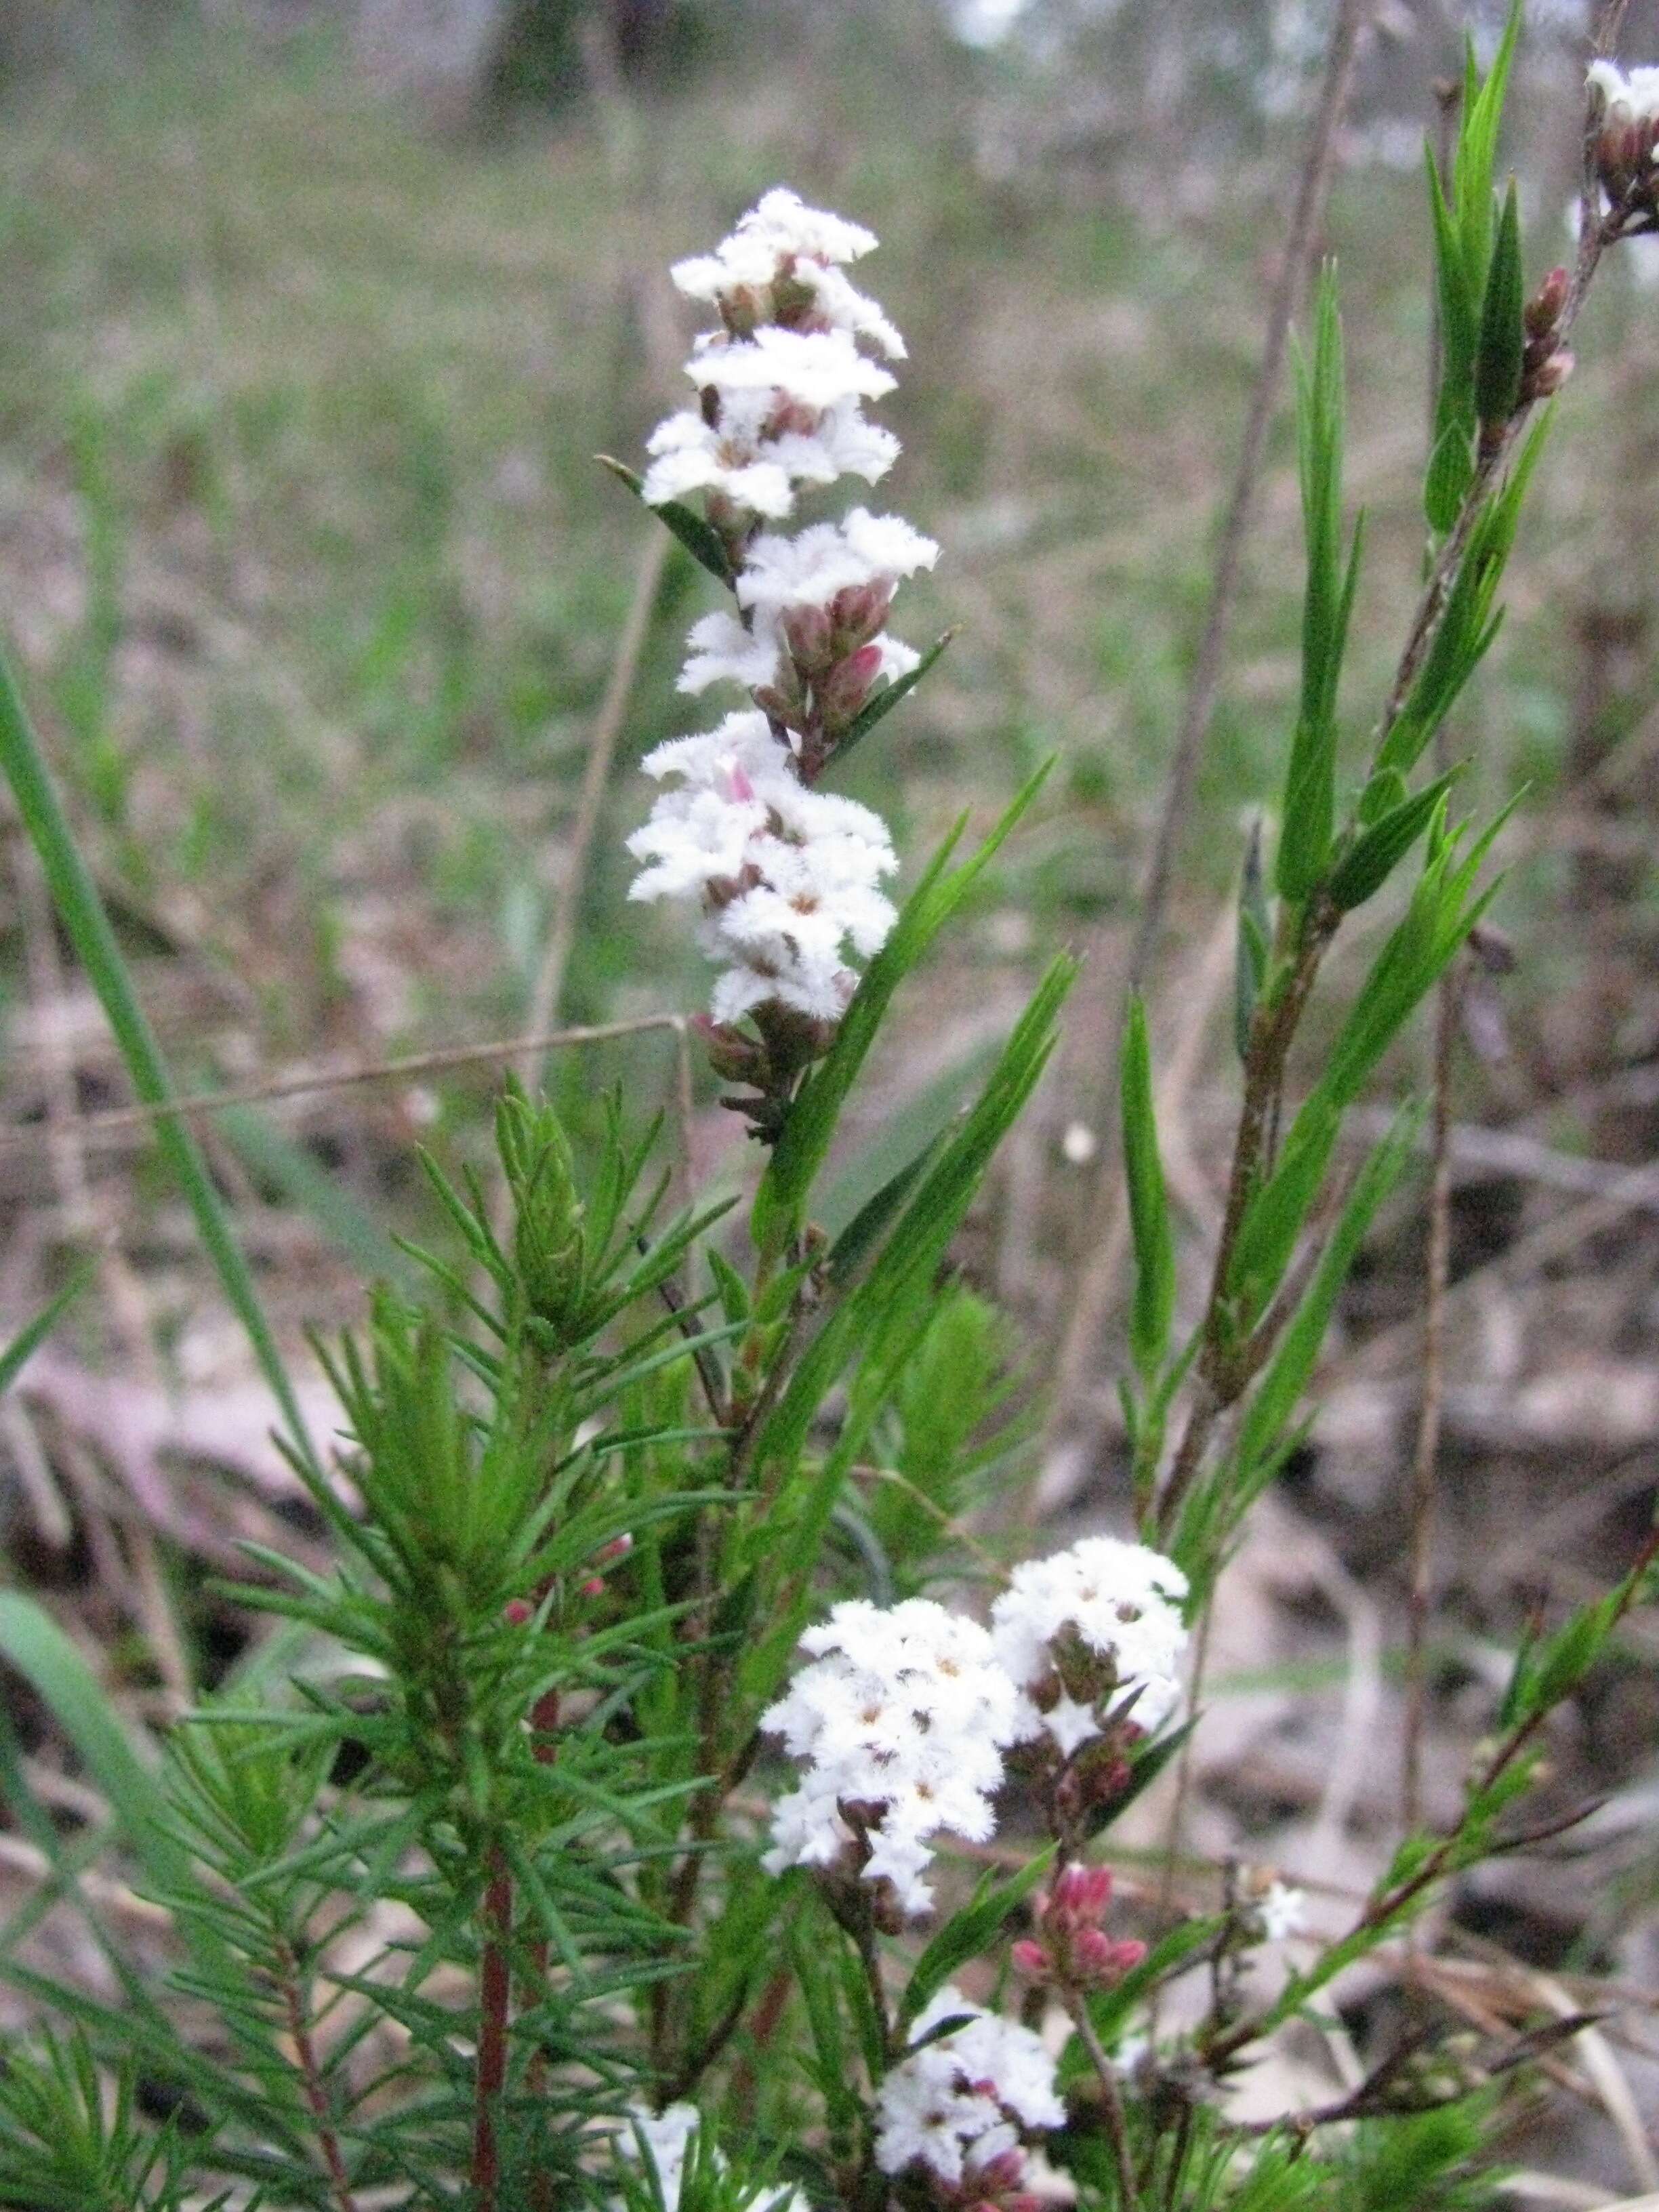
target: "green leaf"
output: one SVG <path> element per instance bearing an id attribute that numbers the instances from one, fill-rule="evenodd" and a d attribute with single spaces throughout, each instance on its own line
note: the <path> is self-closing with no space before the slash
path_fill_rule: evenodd
<path id="1" fill-rule="evenodd" d="M 134 988 L 99 892 L 76 843 L 9 668 L 0 658 L 0 758 L 27 834 L 40 859 L 56 908 L 108 1018 L 135 1091 L 143 1104 L 169 1107 L 175 1099 L 167 1070 Z M 320 1481 L 320 1469 L 285 1367 L 263 1312 L 254 1282 L 199 1148 L 181 1116 L 163 1112 L 155 1121 L 155 1141 L 189 1203 L 199 1235 L 283 1413 L 294 1448 Z"/>
<path id="2" fill-rule="evenodd" d="M 871 1197 L 832 1244 L 823 1263 L 828 1280 L 840 1287 L 851 1282 L 881 1242 L 917 1183 L 935 1161 L 946 1134 L 942 1129 L 930 1137 L 915 1155 Z"/>
<path id="3" fill-rule="evenodd" d="M 0 1591 L 0 1656 L 28 1680 L 70 1738 L 128 1840 L 141 1859 L 151 1886 L 164 1893 L 175 1892 L 188 1881 L 188 1859 L 172 1832 L 165 1796 L 159 1784 L 135 1752 L 121 1722 L 77 1648 L 38 1603 L 20 1591 Z"/>
<path id="4" fill-rule="evenodd" d="M 1231 1502 L 1237 1514 L 1249 1502 L 1251 1470 L 1267 1467 L 1314 1369 L 1337 1298 L 1377 1210 L 1399 1180 L 1420 1125 L 1420 1114 L 1409 1107 L 1400 1114 L 1386 1136 L 1372 1152 L 1327 1243 L 1308 1290 L 1287 1328 L 1244 1416 L 1237 1448 L 1241 1495 Z"/>
<path id="5" fill-rule="evenodd" d="M 832 1049 L 809 1076 L 790 1109 L 783 1130 L 757 1191 L 751 1219 L 752 1235 L 761 1252 L 777 1257 L 803 1230 L 813 1183 L 827 1157 L 842 1107 L 896 988 L 920 961 L 1033 800 L 1053 765 L 1050 760 L 1030 778 L 973 856 L 952 870 L 947 866 L 965 827 L 965 816 L 957 820 L 907 901 L 888 939 L 867 967 L 837 1031 Z"/>
<path id="6" fill-rule="evenodd" d="M 1428 826 L 1443 799 L 1463 771 L 1455 767 L 1418 793 L 1401 799 L 1359 835 L 1333 874 L 1327 890 L 1334 905 L 1346 913 L 1372 897 Z"/>
<path id="7" fill-rule="evenodd" d="M 1437 437 L 1430 459 L 1425 489 L 1425 511 L 1431 530 L 1443 536 L 1454 526 L 1474 478 L 1475 464 L 1469 428 L 1462 419 L 1448 420 Z"/>
<path id="8" fill-rule="evenodd" d="M 1234 1025 L 1236 1049 L 1241 1062 L 1247 1059 L 1255 1008 L 1271 957 L 1272 922 L 1266 896 L 1261 860 L 1262 825 L 1259 816 L 1252 823 L 1241 878 L 1235 969 Z"/>
<path id="9" fill-rule="evenodd" d="M 1478 416 L 1483 425 L 1498 428 L 1508 423 L 1518 404 L 1522 386 L 1525 337 L 1523 324 L 1524 288 L 1516 186 L 1511 178 L 1504 204 L 1486 289 L 1477 354 L 1475 392 Z"/>
<path id="10" fill-rule="evenodd" d="M 1339 1111 L 1315 1094 L 1297 1115 L 1272 1176 L 1255 1191 L 1243 1214 L 1228 1271 L 1227 1292 L 1235 1307 L 1235 1324 L 1241 1332 L 1252 1328 L 1276 1291 L 1310 1212 L 1320 1193 L 1340 1123 Z"/>
<path id="11" fill-rule="evenodd" d="M 724 543 L 712 526 L 691 507 L 676 501 L 648 507 L 694 559 L 722 585 L 731 589 L 735 580 Z M 642 477 L 627 465 L 609 455 L 600 454 L 594 458 L 644 503 Z"/>
<path id="12" fill-rule="evenodd" d="M 1303 620 L 1301 703 L 1286 772 L 1276 876 L 1281 896 L 1304 900 L 1320 881 L 1328 864 L 1334 823 L 1337 696 L 1360 560 L 1362 532 L 1357 527 L 1345 569 L 1341 543 L 1341 506 L 1344 433 L 1344 378 L 1341 335 L 1334 277 L 1328 267 L 1322 279 L 1316 307 L 1313 362 L 1297 358 L 1297 436 L 1306 553 L 1306 582 Z"/>
<path id="13" fill-rule="evenodd" d="M 898 2010 L 898 2027 L 905 2029 L 961 1966 L 988 1952 L 1006 1923 L 1045 1876 L 1052 1863 L 1055 1847 L 1050 1844 L 1013 1876 L 998 1883 L 989 1873 L 982 1876 L 970 1901 L 951 1917 L 926 1946 L 906 1986 Z"/>
<path id="14" fill-rule="evenodd" d="M 0 1394 L 9 1389 L 35 1350 L 40 1346 L 91 1279 L 95 1268 L 89 1261 L 81 1264 L 53 1299 L 24 1327 L 0 1355 Z"/>
<path id="15" fill-rule="evenodd" d="M 835 746 L 830 764 L 838 764 L 897 704 L 925 678 L 958 632 L 954 627 L 942 634 L 922 655 L 915 668 L 886 684 L 866 702 Z"/>
<path id="16" fill-rule="evenodd" d="M 1154 1376 L 1167 1351 L 1175 1305 L 1176 1276 L 1172 1230 L 1158 1148 L 1145 1006 L 1137 992 L 1131 996 L 1121 1059 L 1121 1100 L 1123 1150 L 1135 1261 L 1135 1279 L 1129 1330 L 1132 1358 L 1144 1381 Z"/>

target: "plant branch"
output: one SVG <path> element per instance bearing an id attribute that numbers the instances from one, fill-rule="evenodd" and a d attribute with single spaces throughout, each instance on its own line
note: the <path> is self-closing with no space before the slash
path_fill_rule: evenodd
<path id="1" fill-rule="evenodd" d="M 500 2212 L 501 2163 L 498 2130 L 499 2106 L 506 2080 L 510 1976 L 509 1955 L 513 1902 L 511 1875 L 500 1845 L 494 1845 L 487 1858 L 488 1877 L 481 1913 L 483 1940 L 479 1974 L 480 2027 L 476 2061 L 473 2148 L 470 2177 L 477 2212 Z"/>
<path id="2" fill-rule="evenodd" d="M 1096 2074 L 1101 2090 L 1101 2108 L 1116 2172 L 1121 2212 L 1133 2212 L 1139 2196 L 1130 2154 L 1125 2111 L 1116 2075 L 1091 2020 L 1084 1997 L 1073 1989 L 1062 1988 L 1059 1992 Z"/>
<path id="3" fill-rule="evenodd" d="M 282 1972 L 280 1988 L 290 2040 L 294 2047 L 306 2102 L 316 2124 L 318 2140 L 338 2212 L 356 2212 L 356 2207 L 317 2055 L 301 1990 L 299 1961 L 285 1936 L 277 1937 Z"/>

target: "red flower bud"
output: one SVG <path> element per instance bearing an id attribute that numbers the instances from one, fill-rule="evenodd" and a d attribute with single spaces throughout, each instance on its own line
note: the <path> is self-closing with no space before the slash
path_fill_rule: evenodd
<path id="1" fill-rule="evenodd" d="M 535 1608 L 526 1599 L 515 1598 L 507 1601 L 503 1609 L 503 1620 L 511 1626 L 522 1626 L 528 1625 L 534 1618 Z"/>

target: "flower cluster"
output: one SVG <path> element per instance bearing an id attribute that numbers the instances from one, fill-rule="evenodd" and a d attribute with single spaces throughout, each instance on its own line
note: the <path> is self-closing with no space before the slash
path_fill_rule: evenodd
<path id="1" fill-rule="evenodd" d="M 923 2169 L 936 2197 L 946 2203 L 975 2206 L 994 2203 L 1007 2212 L 1027 2212 L 1036 2198 L 1020 2193 L 1027 2163 L 1021 2133 L 1058 2128 L 1066 2117 L 1055 2090 L 1055 2063 L 1036 2033 L 970 2004 L 953 1986 L 945 1987 L 915 2021 L 910 2053 L 887 2074 L 878 2094 L 876 2154 L 879 2167 L 891 2177 L 917 2166 Z M 933 2031 L 957 2018 L 962 2025 L 927 2042 Z"/>
<path id="2" fill-rule="evenodd" d="M 993 1833 L 992 1796 L 1003 1779 L 1003 1750 L 1026 1741 L 1060 1752 L 1068 1774 L 1079 1749 L 1100 1736 L 1115 1774 L 1123 1749 L 1169 1719 L 1181 1696 L 1176 1672 L 1187 1636 L 1177 1604 L 1187 1582 L 1170 1560 L 1133 1544 L 1092 1537 L 1055 1556 L 1021 1565 L 994 1607 L 991 1632 L 929 1600 L 911 1599 L 886 1612 L 865 1600 L 842 1603 L 801 1641 L 812 1659 L 761 1721 L 808 1770 L 799 1787 L 774 1807 L 769 1871 L 805 1864 L 840 1880 L 874 1885 L 877 1921 L 887 1925 L 929 1910 L 927 1838 L 943 1829 L 978 1842 Z M 1064 1911 L 1079 1902 L 1068 1890 Z"/>
<path id="3" fill-rule="evenodd" d="M 1109 1937 L 1103 1924 L 1111 1899 L 1115 1879 L 1109 1867 L 1072 1864 L 1062 1871 L 1051 1894 L 1039 1892 L 1035 1900 L 1036 1936 L 1017 1941 L 1011 1948 L 1014 1963 L 1031 1978 L 1073 1990 L 1109 1986 L 1143 1961 L 1147 1946 L 1137 1940 Z"/>
<path id="4" fill-rule="evenodd" d="M 1588 84 L 1600 110 L 1595 152 L 1597 169 L 1613 211 L 1621 214 L 1640 211 L 1652 216 L 1659 192 L 1659 67 L 1635 67 L 1627 75 L 1609 59 L 1597 59 L 1589 70 Z"/>
<path id="5" fill-rule="evenodd" d="M 1188 1637 L 1179 1604 L 1188 1590 L 1186 1577 L 1168 1559 L 1143 1547 L 1113 1538 L 1094 1536 L 1051 1557 L 1021 1563 L 992 1609 L 993 1636 L 998 1660 L 1021 1692 L 1018 1740 L 1049 1741 L 1067 1758 L 1114 1720 L 1127 1721 L 1140 1735 L 1158 1729 L 1180 1704 L 1179 1665 Z"/>
<path id="6" fill-rule="evenodd" d="M 792 512 L 798 486 L 826 485 L 848 472 L 873 483 L 890 467 L 899 448 L 892 434 L 864 421 L 860 404 L 893 389 L 892 374 L 859 349 L 862 338 L 890 360 L 904 357 L 903 341 L 875 303 L 855 291 L 842 270 L 877 245 L 873 234 L 833 214 L 806 208 L 793 192 L 781 187 L 768 192 L 714 253 L 676 264 L 671 275 L 684 295 L 717 309 L 721 327 L 698 337 L 685 368 L 699 403 L 670 416 L 651 437 L 644 497 L 656 506 L 701 491 L 709 495 L 710 519 L 726 537 L 740 536 L 756 518 L 781 520 Z"/>
<path id="7" fill-rule="evenodd" d="M 725 969 L 714 991 L 712 1049 L 720 1073 L 777 1094 L 828 1045 L 857 981 L 848 959 L 878 951 L 896 916 L 880 886 L 896 869 L 887 828 L 870 810 L 811 787 L 879 690 L 915 671 L 918 656 L 884 629 L 897 584 L 935 562 L 939 548 L 902 520 L 860 508 L 789 536 L 763 526 L 792 514 L 798 492 L 853 473 L 873 483 L 896 455 L 897 440 L 863 418 L 862 404 L 892 388 L 893 376 L 867 349 L 901 358 L 903 342 L 878 307 L 851 286 L 843 266 L 876 244 L 872 234 L 780 189 L 767 193 L 714 252 L 677 265 L 679 289 L 718 310 L 720 326 L 697 338 L 685 368 L 699 396 L 653 434 L 643 497 L 659 507 L 700 495 L 725 554 L 735 606 L 706 615 L 690 629 L 679 690 L 693 695 L 725 681 L 747 690 L 751 702 L 708 732 L 660 745 L 645 762 L 646 773 L 668 784 L 628 848 L 644 865 L 630 891 L 635 899 L 695 898 L 702 908 L 702 948 Z M 760 1043 L 732 1026 L 748 1016 Z"/>
<path id="8" fill-rule="evenodd" d="M 990 1797 L 1002 1780 L 1001 1747 L 1011 1739 L 1015 1703 L 1012 1686 L 995 1662 L 987 1631 L 930 1601 L 913 1598 L 886 1612 L 863 1600 L 844 1602 L 801 1641 L 814 1658 L 761 1720 L 808 1769 L 801 1785 L 773 1808 L 773 1846 L 762 1863 L 773 1873 L 801 1864 L 872 1886 L 877 1920 L 894 1924 L 928 1911 L 933 1896 L 922 1875 L 933 1856 L 927 1839 L 943 1828 L 974 1841 L 989 1838 L 994 1826 Z"/>

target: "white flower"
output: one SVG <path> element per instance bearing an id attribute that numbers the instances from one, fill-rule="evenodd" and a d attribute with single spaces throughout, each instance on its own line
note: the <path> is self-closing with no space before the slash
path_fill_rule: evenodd
<path id="1" fill-rule="evenodd" d="M 811 1660 L 760 1721 L 807 1770 L 799 1788 L 774 1808 L 772 1846 L 762 1863 L 775 1874 L 792 1865 L 832 1866 L 862 1837 L 867 1855 L 858 1869 L 863 1880 L 889 1881 L 905 1914 L 925 1913 L 933 1899 L 923 1875 L 932 1856 L 926 1839 L 944 1828 L 970 1840 L 987 1840 L 994 1828 L 990 1797 L 1002 1779 L 1000 1747 L 1009 1741 L 1016 1701 L 1012 1685 L 994 1662 L 988 1634 L 976 1624 L 926 1600 L 913 1598 L 885 1612 L 866 1601 L 846 1601 L 801 1639 Z"/>
<path id="2" fill-rule="evenodd" d="M 1627 75 L 1612 60 L 1599 59 L 1591 64 L 1587 76 L 1587 85 L 1599 93 L 1608 118 L 1616 123 L 1646 122 L 1659 118 L 1659 66 L 1637 66 Z"/>
<path id="3" fill-rule="evenodd" d="M 695 409 L 678 411 L 656 428 L 647 445 L 653 461 L 641 483 L 641 496 L 647 504 L 659 507 L 700 490 L 716 492 L 739 507 L 772 520 L 788 515 L 794 501 L 791 473 L 776 458 L 763 451 L 757 430 L 764 406 L 756 405 L 756 434 L 748 436 L 742 423 L 710 426 Z"/>
<path id="4" fill-rule="evenodd" d="M 687 634 L 687 658 L 676 687 L 683 693 L 698 694 L 714 682 L 730 679 L 748 689 L 771 683 L 777 672 L 779 648 L 775 630 L 757 625 L 752 633 L 728 612 L 719 611 L 702 617 Z"/>
<path id="5" fill-rule="evenodd" d="M 884 2172 L 895 2176 L 917 2162 L 952 2188 L 1018 2146 L 1020 2127 L 1033 2130 L 1060 2127 L 1066 2115 L 1055 2090 L 1055 2063 L 1037 2034 L 968 2002 L 952 1985 L 940 1990 L 914 2023 L 913 2040 L 918 2042 L 946 2021 L 965 2015 L 960 2027 L 911 2053 L 888 2073 L 877 2095 L 876 2160 Z"/>
<path id="6" fill-rule="evenodd" d="M 1098 1729 L 1093 1706 L 1063 1694 L 1045 1714 L 1029 1693 L 1051 1680 L 1054 1671 L 1054 1641 L 1068 1632 L 1110 1673 L 1109 1704 L 1137 1692 L 1130 1717 L 1149 1734 L 1162 1725 L 1177 1707 L 1181 1694 L 1177 1668 L 1188 1638 L 1177 1601 L 1187 1594 L 1187 1578 L 1172 1562 L 1144 1547 L 1107 1537 L 1085 1538 L 1066 1552 L 1021 1564 L 993 1607 L 992 1630 L 997 1657 L 1022 1692 L 1018 1741 L 1047 1735 L 1067 1754 Z"/>
<path id="7" fill-rule="evenodd" d="M 720 307 L 723 314 L 738 320 L 776 307 L 775 292 L 793 283 L 809 295 L 813 313 L 830 325 L 871 339 L 892 359 L 904 357 L 902 337 L 875 303 L 856 291 L 839 265 L 860 258 L 878 244 L 873 234 L 833 214 L 805 207 L 794 192 L 781 186 L 765 195 L 713 252 L 681 261 L 671 272 L 678 289 L 692 299 Z"/>
<path id="8" fill-rule="evenodd" d="M 907 356 L 907 348 L 901 334 L 876 302 L 857 290 L 838 269 L 802 258 L 792 273 L 812 292 L 815 312 L 833 327 L 870 339 L 890 359 L 902 360 Z"/>
<path id="9" fill-rule="evenodd" d="M 833 213 L 807 207 L 790 187 L 779 186 L 769 191 L 738 225 L 738 234 L 764 238 L 774 251 L 805 256 L 826 264 L 843 264 L 856 259 L 874 249 L 878 242 L 873 232 Z"/>
<path id="10" fill-rule="evenodd" d="M 688 2154 L 701 2122 L 696 2106 L 678 2101 L 667 2106 L 659 2116 L 638 2108 L 629 2114 L 630 2125 L 614 2138 L 617 2154 L 632 2164 L 642 2165 L 641 2138 L 654 2170 L 665 2212 L 678 2212 Z M 748 2212 L 809 2212 L 805 2200 L 793 2186 L 758 2194 Z M 715 2148 L 712 2161 L 717 2172 L 726 2172 L 726 2160 Z M 622 2212 L 623 2199 L 612 2197 L 611 2212 Z"/>
<path id="11" fill-rule="evenodd" d="M 846 331 L 801 331 L 763 324 L 750 339 L 732 339 L 721 331 L 699 337 L 684 372 L 700 390 L 712 390 L 720 396 L 765 392 L 812 411 L 826 410 L 854 398 L 879 398 L 896 388 L 894 375 L 859 352 L 851 334 Z"/>
<path id="12" fill-rule="evenodd" d="M 844 947 L 867 957 L 884 943 L 896 915 L 878 885 L 898 866 L 886 827 L 873 811 L 842 796 L 810 791 L 798 781 L 764 714 L 753 710 L 728 715 L 715 730 L 667 742 L 642 763 L 649 775 L 681 780 L 658 798 L 648 820 L 627 840 L 628 851 L 647 864 L 630 888 L 629 897 L 641 901 L 692 895 L 706 901 L 699 940 L 711 958 L 731 965 L 714 992 L 714 1018 L 726 1023 L 774 999 L 814 1019 L 838 1019 L 857 979 L 845 963 Z"/>
<path id="13" fill-rule="evenodd" d="M 889 586 L 938 561 L 939 546 L 898 516 L 874 516 L 861 507 L 853 509 L 838 522 L 813 525 L 792 538 L 764 532 L 750 544 L 736 587 L 740 603 L 747 608 L 779 612 L 795 607 L 827 606 L 841 592 L 873 584 Z"/>
<path id="14" fill-rule="evenodd" d="M 1306 1924 L 1306 1900 L 1303 1891 L 1275 1880 L 1258 1901 L 1256 1908 L 1261 1922 L 1266 1940 L 1277 1942 L 1303 1931 Z"/>

